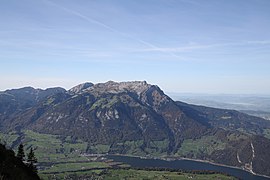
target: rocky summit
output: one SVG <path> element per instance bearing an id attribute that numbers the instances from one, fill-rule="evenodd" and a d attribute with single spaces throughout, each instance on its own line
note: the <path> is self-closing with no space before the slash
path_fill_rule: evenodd
<path id="1" fill-rule="evenodd" d="M 64 137 L 68 136 L 72 139 L 80 139 L 88 143 L 87 153 L 98 153 L 123 154 L 158 157 L 162 156 L 195 158 L 228 165 L 241 167 L 255 173 L 270 175 L 270 155 L 267 151 L 270 147 L 269 133 L 270 129 L 270 121 L 248 115 L 237 111 L 197 106 L 175 101 L 165 94 L 158 86 L 149 84 L 145 81 L 119 82 L 108 81 L 110 82 L 96 84 L 88 83 L 81 84 L 67 91 L 60 88 L 56 88 L 44 90 L 36 90 L 32 88 L 25 88 L 0 92 L 0 125 L 1 131 L 20 131 L 28 129 L 41 133 L 60 135 Z M 99 146 L 103 147 L 101 152 Z"/>
<path id="2" fill-rule="evenodd" d="M 108 81 L 110 82 L 103 83 L 99 83 L 94 85 L 86 90 L 87 91 L 98 96 L 99 95 L 112 93 L 110 94 L 116 94 L 128 92 L 134 93 L 138 95 L 139 96 L 144 92 L 148 90 L 151 86 L 152 85 L 147 84 L 146 81 L 139 81 L 127 82 L 123 82 L 117 83 L 119 82 Z"/>

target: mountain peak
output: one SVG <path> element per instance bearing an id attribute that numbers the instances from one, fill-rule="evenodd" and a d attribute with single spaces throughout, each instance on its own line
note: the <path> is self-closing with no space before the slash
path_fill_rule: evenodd
<path id="1" fill-rule="evenodd" d="M 137 93 L 139 95 L 149 89 L 152 85 L 149 84 L 145 81 L 137 81 L 123 82 L 119 82 L 109 81 L 105 83 L 100 83 L 96 84 L 88 89 L 89 91 L 94 92 L 98 94 L 107 93 L 117 93 L 126 92 L 128 91 Z"/>

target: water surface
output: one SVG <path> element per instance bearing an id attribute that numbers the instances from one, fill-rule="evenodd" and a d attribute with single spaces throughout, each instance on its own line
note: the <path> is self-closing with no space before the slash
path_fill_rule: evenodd
<path id="1" fill-rule="evenodd" d="M 270 179 L 265 177 L 254 175 L 246 171 L 240 169 L 222 166 L 210 164 L 210 163 L 194 161 L 190 160 L 179 160 L 169 161 L 157 159 L 144 159 L 137 157 L 124 156 L 114 155 L 108 155 L 107 158 L 112 159 L 115 161 L 122 162 L 126 164 L 128 164 L 132 167 L 145 168 L 153 168 L 151 167 L 162 168 L 180 169 L 187 170 L 204 170 L 215 171 L 224 173 L 246 180 L 268 180 Z"/>

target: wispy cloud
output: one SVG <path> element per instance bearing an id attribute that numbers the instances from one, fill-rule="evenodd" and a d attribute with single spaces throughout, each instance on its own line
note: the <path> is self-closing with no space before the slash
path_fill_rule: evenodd
<path id="1" fill-rule="evenodd" d="M 236 42 L 224 43 L 206 44 L 194 44 L 178 47 L 160 48 L 152 48 L 137 50 L 139 51 L 146 52 L 150 52 L 157 51 L 169 53 L 167 52 L 176 53 L 191 51 L 198 50 L 216 48 L 222 47 L 226 47 L 245 46 L 257 46 L 270 45 L 270 40 L 266 40 L 264 41 L 252 41 Z"/>
<path id="2" fill-rule="evenodd" d="M 173 53 L 173 51 L 165 51 L 161 50 L 164 48 L 161 48 L 155 45 L 154 44 L 138 38 L 123 32 L 102 22 L 93 18 L 86 16 L 79 12 L 65 7 L 55 3 L 49 0 L 41 0 L 48 3 L 54 6 L 67 12 L 68 13 L 80 18 L 90 23 L 95 24 L 103 28 L 120 35 L 123 37 L 128 38 L 137 42 L 149 48 L 154 49 L 157 51 L 159 51 L 167 54 L 174 57 L 181 58 L 181 57 L 176 54 Z"/>
<path id="3" fill-rule="evenodd" d="M 245 43 L 243 44 L 247 44 L 258 45 L 269 45 L 270 44 L 270 40 L 265 40 L 263 41 L 248 41 Z"/>
<path id="4" fill-rule="evenodd" d="M 112 51 L 100 50 L 99 49 L 77 46 L 73 46 L 68 44 L 52 41 L 54 42 L 46 41 L 37 41 L 15 40 L 0 40 L 0 57 L 4 58 L 5 57 L 19 57 L 36 56 L 41 57 L 39 56 L 46 57 L 44 56 L 54 57 L 72 57 L 70 56 L 76 57 L 76 61 L 78 61 L 77 58 L 87 59 L 92 58 L 105 58 L 110 57 L 112 56 L 114 52 Z M 37 62 L 39 58 L 36 58 Z M 61 61 L 61 58 L 57 61 Z"/>

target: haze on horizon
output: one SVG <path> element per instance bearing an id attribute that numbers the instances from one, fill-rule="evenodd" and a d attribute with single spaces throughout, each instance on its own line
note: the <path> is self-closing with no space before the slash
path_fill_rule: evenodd
<path id="1" fill-rule="evenodd" d="M 100 0 L 96 1 L 78 0 L 9 0 L 1 2 L 0 11 L 0 90 L 29 86 L 44 88 L 58 86 L 68 89 L 80 83 L 87 82 L 99 83 L 110 80 L 119 81 L 145 80 L 149 83 L 159 85 L 164 91 L 169 92 L 249 94 L 269 94 L 270 88 L 270 0 L 204 0 L 139 0 L 135 1 L 117 0 Z"/>

